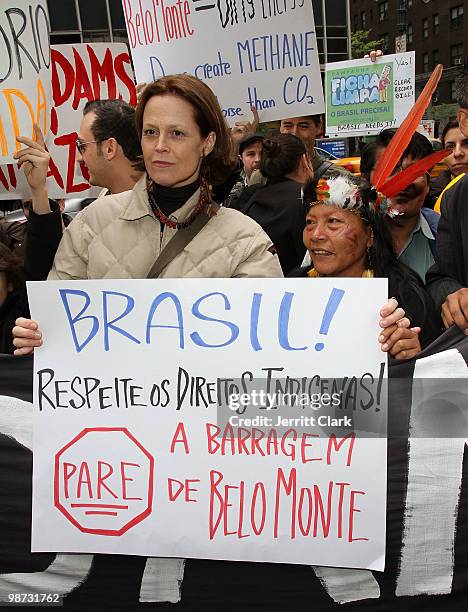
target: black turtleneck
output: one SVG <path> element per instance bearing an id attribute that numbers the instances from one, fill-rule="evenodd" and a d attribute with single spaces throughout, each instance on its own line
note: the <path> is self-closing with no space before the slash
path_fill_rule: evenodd
<path id="1" fill-rule="evenodd" d="M 157 205 L 164 214 L 168 217 L 184 205 L 200 186 L 200 180 L 198 179 L 191 184 L 179 187 L 166 187 L 152 182 L 152 193 Z"/>

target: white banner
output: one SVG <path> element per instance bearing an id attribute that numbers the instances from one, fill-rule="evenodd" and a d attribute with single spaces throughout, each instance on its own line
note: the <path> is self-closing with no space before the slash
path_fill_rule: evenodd
<path id="1" fill-rule="evenodd" d="M 28 284 L 32 316 L 39 322 L 45 338 L 44 347 L 35 352 L 34 470 L 32 550 L 109 553 L 295 563 L 383 570 L 385 555 L 386 476 L 385 391 L 386 360 L 377 343 L 379 311 L 387 296 L 385 279 L 183 279 L 179 280 L 38 282 Z"/>
<path id="2" fill-rule="evenodd" d="M 34 138 L 33 123 L 39 124 L 45 135 L 49 128 L 49 118 L 51 102 L 50 79 L 50 65 L 51 61 L 49 36 L 50 26 L 46 0 L 2 0 L 0 11 L 0 166 L 13 161 L 13 154 L 22 146 L 15 140 L 19 135 Z"/>
<path id="3" fill-rule="evenodd" d="M 350 136 L 375 134 L 386 128 L 398 128 L 414 105 L 415 93 L 415 51 L 411 52 L 380 57 L 374 64 L 369 58 L 326 64 L 325 87 L 326 109 L 326 133 L 330 136 Z"/>
<path id="4" fill-rule="evenodd" d="M 122 0 L 131 51 L 137 82 L 150 82 L 162 76 L 187 72 L 205 81 L 216 94 L 228 123 L 232 125 L 237 121 L 251 120 L 251 107 L 255 106 L 259 112 L 260 122 L 324 112 L 323 92 L 318 57 L 315 28 L 311 1 L 291 0 L 280 5 L 260 0 L 180 0 Z"/>
<path id="5" fill-rule="evenodd" d="M 97 99 L 112 99 L 119 98 L 136 105 L 136 94 L 132 68 L 127 46 L 123 43 L 95 43 L 91 44 L 57 45 L 51 47 L 51 76 L 53 105 L 50 115 L 50 131 L 46 144 L 51 155 L 47 184 L 48 193 L 50 198 L 75 197 L 97 197 L 102 187 L 91 188 L 88 182 L 89 177 L 86 167 L 77 162 L 76 140 L 83 115 L 83 108 L 87 102 Z M 5 199 L 30 198 L 30 190 L 22 170 L 18 170 L 16 165 L 0 166 L 0 198 Z"/>

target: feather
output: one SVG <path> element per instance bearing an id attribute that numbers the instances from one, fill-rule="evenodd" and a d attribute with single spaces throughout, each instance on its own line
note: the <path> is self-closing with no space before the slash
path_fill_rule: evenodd
<path id="1" fill-rule="evenodd" d="M 423 115 L 429 104 L 442 74 L 443 67 L 440 63 L 434 70 L 431 76 L 415 104 L 391 140 L 388 146 L 377 162 L 373 175 L 373 185 L 379 192 L 381 187 L 385 183 L 398 162 L 417 128 Z"/>
<path id="2" fill-rule="evenodd" d="M 437 163 L 452 153 L 449 149 L 445 149 L 436 152 L 412 164 L 404 170 L 395 175 L 390 177 L 380 188 L 379 191 L 388 198 L 392 198 L 401 192 L 417 178 L 422 175 Z"/>

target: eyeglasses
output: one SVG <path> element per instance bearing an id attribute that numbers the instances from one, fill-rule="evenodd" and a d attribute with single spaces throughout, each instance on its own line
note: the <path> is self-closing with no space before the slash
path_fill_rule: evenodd
<path id="1" fill-rule="evenodd" d="M 82 141 L 78 138 L 77 140 L 76 138 L 76 147 L 80 154 L 83 154 L 86 148 L 86 145 L 89 144 L 93 143 L 97 143 L 99 141 L 85 141 L 87 142 Z"/>

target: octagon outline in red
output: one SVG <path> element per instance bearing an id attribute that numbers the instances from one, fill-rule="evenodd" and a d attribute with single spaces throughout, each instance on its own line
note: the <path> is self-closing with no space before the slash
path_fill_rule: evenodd
<path id="1" fill-rule="evenodd" d="M 154 462 L 154 458 L 132 434 L 128 430 L 126 427 L 95 427 L 91 428 L 85 428 L 60 450 L 55 454 L 54 469 L 54 506 L 76 527 L 82 532 L 96 535 L 117 536 L 121 536 L 135 525 L 143 520 L 150 515 L 153 509 Z M 59 465 L 61 455 L 70 447 L 90 432 L 121 432 L 129 438 L 143 453 L 148 458 L 150 467 L 149 474 L 148 499 L 148 504 L 145 510 L 140 513 L 118 530 L 98 529 L 84 528 L 62 504 L 59 498 Z"/>

